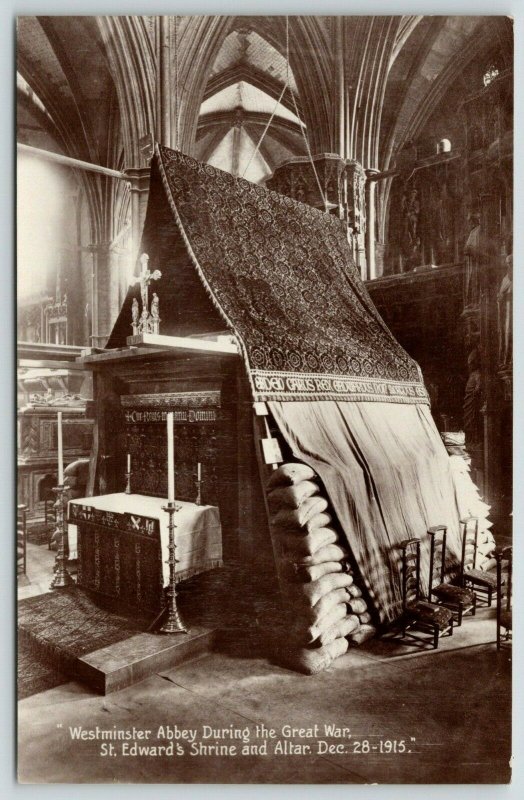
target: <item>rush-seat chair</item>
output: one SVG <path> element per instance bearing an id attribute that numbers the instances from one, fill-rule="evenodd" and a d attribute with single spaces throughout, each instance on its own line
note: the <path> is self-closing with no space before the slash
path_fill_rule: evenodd
<path id="1" fill-rule="evenodd" d="M 440 636 L 446 633 L 452 636 L 454 623 L 452 611 L 440 605 L 424 600 L 422 594 L 420 586 L 420 539 L 415 538 L 404 541 L 400 544 L 402 555 L 402 592 L 403 614 L 401 620 L 401 629 L 403 637 L 409 636 L 418 640 L 427 642 L 429 633 L 434 649 L 438 648 Z"/>
<path id="2" fill-rule="evenodd" d="M 491 606 L 493 595 L 495 593 L 497 584 L 496 573 L 480 570 L 476 564 L 477 560 L 478 542 L 478 519 L 475 517 L 468 517 L 460 520 L 462 536 L 461 581 L 463 587 L 473 589 L 477 596 L 484 595 L 487 599 L 487 605 Z"/>
<path id="3" fill-rule="evenodd" d="M 430 556 L 428 590 L 428 600 L 436 602 L 452 611 L 457 626 L 461 626 L 463 615 L 470 611 L 474 617 L 476 610 L 476 596 L 474 591 L 445 581 L 446 546 L 447 526 L 443 525 L 430 527 L 427 532 L 430 537 Z"/>

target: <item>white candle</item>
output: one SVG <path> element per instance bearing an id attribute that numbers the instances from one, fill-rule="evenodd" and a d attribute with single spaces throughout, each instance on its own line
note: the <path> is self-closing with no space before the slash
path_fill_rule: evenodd
<path id="1" fill-rule="evenodd" d="M 201 481 L 201 462 L 198 462 L 197 465 L 197 480 L 200 481 Z"/>
<path id="2" fill-rule="evenodd" d="M 128 452 L 127 457 L 127 472 L 130 473 L 131 471 L 131 456 Z"/>
<path id="3" fill-rule="evenodd" d="M 167 412 L 167 455 L 168 477 L 168 502 L 175 502 L 175 485 L 174 462 L 174 441 L 173 412 Z"/>
<path id="4" fill-rule="evenodd" d="M 57 429 L 58 451 L 58 484 L 62 485 L 64 481 L 63 462 L 63 451 L 62 428 L 62 412 L 58 412 L 57 417 Z"/>

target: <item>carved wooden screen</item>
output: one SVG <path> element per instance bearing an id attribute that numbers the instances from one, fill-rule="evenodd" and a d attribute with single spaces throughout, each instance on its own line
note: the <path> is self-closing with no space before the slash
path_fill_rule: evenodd
<path id="1" fill-rule="evenodd" d="M 203 391 L 142 395 L 127 395 L 121 397 L 126 431 L 127 451 L 131 456 L 131 492 L 167 498 L 167 440 L 166 423 L 168 410 L 174 413 L 175 468 L 176 499 L 194 502 L 197 494 L 197 466 L 200 461 L 202 468 L 202 503 L 218 506 L 217 472 L 217 432 L 220 408 L 220 391 Z"/>

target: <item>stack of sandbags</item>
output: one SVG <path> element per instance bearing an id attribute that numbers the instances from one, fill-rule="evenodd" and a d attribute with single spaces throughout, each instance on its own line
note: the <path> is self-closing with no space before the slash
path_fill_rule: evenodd
<path id="1" fill-rule="evenodd" d="M 496 546 L 494 537 L 490 530 L 492 524 L 489 518 L 490 507 L 482 499 L 478 488 L 471 478 L 471 461 L 466 451 L 464 431 L 447 432 L 441 434 L 445 446 L 450 458 L 451 471 L 457 506 L 460 518 L 475 517 L 478 521 L 478 528 L 477 555 L 475 567 L 484 570 L 490 570 L 496 568 L 496 560 L 491 556 Z"/>
<path id="2" fill-rule="evenodd" d="M 341 544 L 328 510 L 328 501 L 322 494 L 315 471 L 303 463 L 288 463 L 281 466 L 272 473 L 267 486 L 267 499 L 270 516 L 270 524 L 281 587 L 288 614 L 285 651 L 281 655 L 288 665 L 310 675 L 323 670 L 347 650 L 349 642 L 359 644 L 375 634 L 368 609 L 349 562 L 347 549 Z"/>

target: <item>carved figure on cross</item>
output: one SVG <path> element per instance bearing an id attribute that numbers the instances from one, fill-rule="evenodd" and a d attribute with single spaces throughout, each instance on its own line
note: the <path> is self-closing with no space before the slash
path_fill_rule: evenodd
<path id="1" fill-rule="evenodd" d="M 149 311 L 148 298 L 148 288 L 151 281 L 161 279 L 162 273 L 158 270 L 150 271 L 148 266 L 149 256 L 145 253 L 140 256 L 141 271 L 137 281 L 135 282 L 140 283 L 140 287 L 142 303 L 142 311 Z"/>

